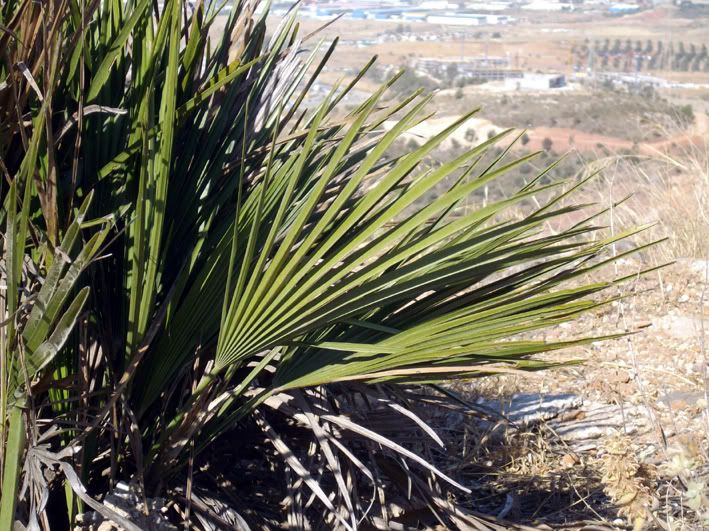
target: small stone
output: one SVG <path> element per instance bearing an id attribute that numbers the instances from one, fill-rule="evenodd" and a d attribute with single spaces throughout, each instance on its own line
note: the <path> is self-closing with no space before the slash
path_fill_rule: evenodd
<path id="1" fill-rule="evenodd" d="M 689 410 L 697 406 L 698 402 L 703 399 L 703 392 L 696 392 L 674 391 L 669 393 L 668 393 L 660 399 L 660 402 L 664 404 L 674 411 L 682 411 Z"/>
<path id="2" fill-rule="evenodd" d="M 707 271 L 707 267 L 709 266 L 709 261 L 703 260 L 692 260 L 689 264 L 689 268 L 691 272 L 697 274 L 706 275 Z"/>
<path id="3" fill-rule="evenodd" d="M 666 315 L 658 320 L 656 324 L 671 336 L 680 339 L 692 338 L 697 336 L 701 324 L 697 318 L 692 317 L 685 315 Z"/>
<path id="4" fill-rule="evenodd" d="M 580 462 L 579 457 L 574 454 L 568 453 L 563 455 L 560 461 L 564 468 L 571 468 Z"/>

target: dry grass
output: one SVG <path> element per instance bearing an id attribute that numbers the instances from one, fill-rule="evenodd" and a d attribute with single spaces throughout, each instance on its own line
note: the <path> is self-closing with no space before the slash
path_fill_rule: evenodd
<path id="1" fill-rule="evenodd" d="M 656 223 L 654 234 L 668 237 L 668 243 L 655 249 L 655 257 L 662 262 L 681 258 L 706 259 L 709 255 L 709 162 L 709 138 L 705 137 L 703 143 L 693 143 L 670 150 L 655 151 L 654 155 L 643 157 L 613 156 L 596 164 L 606 166 L 603 181 L 599 182 L 597 193 L 607 204 L 632 194 L 630 199 L 615 210 L 613 219 L 620 225 Z"/>

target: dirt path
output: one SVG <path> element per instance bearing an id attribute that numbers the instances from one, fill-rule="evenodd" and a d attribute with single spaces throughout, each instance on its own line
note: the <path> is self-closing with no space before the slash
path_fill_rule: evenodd
<path id="1" fill-rule="evenodd" d="M 530 129 L 527 133 L 530 140 L 526 147 L 534 150 L 543 149 L 544 139 L 549 138 L 552 142 L 552 149 L 559 154 L 573 149 L 582 152 L 607 151 L 616 152 L 622 150 L 636 150 L 638 154 L 647 155 L 656 155 L 658 151 L 665 151 L 677 148 L 703 144 L 709 141 L 709 117 L 703 113 L 696 113 L 694 125 L 686 132 L 667 138 L 651 142 L 636 143 L 625 138 L 589 133 L 570 128 L 539 127 Z"/>
<path id="2" fill-rule="evenodd" d="M 690 131 L 657 141 L 636 143 L 624 138 L 585 132 L 570 128 L 550 127 L 538 127 L 527 130 L 529 141 L 525 144 L 518 143 L 519 149 L 532 150 L 544 150 L 544 140 L 548 139 L 552 141 L 551 149 L 558 154 L 573 150 L 584 152 L 614 152 L 625 150 L 634 150 L 638 154 L 652 156 L 658 152 L 691 145 L 700 145 L 709 141 L 709 118 L 702 114 L 697 114 L 696 122 Z M 453 141 L 461 145 L 474 145 L 491 135 L 504 129 L 483 118 L 472 118 L 456 130 L 442 146 L 448 148 Z M 405 136 L 420 143 L 440 132 L 455 121 L 457 117 L 434 117 L 419 124 L 407 132 Z M 383 124 L 386 129 L 391 128 L 394 122 L 388 121 Z M 475 132 L 474 137 L 469 133 L 470 129 Z"/>

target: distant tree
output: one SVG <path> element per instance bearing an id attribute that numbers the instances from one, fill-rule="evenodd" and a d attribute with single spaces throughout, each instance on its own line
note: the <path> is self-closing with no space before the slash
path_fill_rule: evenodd
<path id="1" fill-rule="evenodd" d="M 640 95 L 645 99 L 647 100 L 654 99 L 656 96 L 655 88 L 651 85 L 644 85 L 640 91 Z"/>
<path id="2" fill-rule="evenodd" d="M 449 63 L 446 68 L 446 74 L 448 81 L 453 82 L 457 76 L 458 74 L 458 67 L 456 63 Z"/>
<path id="3" fill-rule="evenodd" d="M 530 140 L 530 138 L 528 134 L 524 132 L 520 139 L 521 143 L 523 146 L 528 144 Z"/>
<path id="4" fill-rule="evenodd" d="M 665 69 L 667 65 L 667 57 L 668 53 L 664 49 L 662 41 L 659 41 L 657 50 L 658 58 L 658 69 Z"/>
<path id="5" fill-rule="evenodd" d="M 696 65 L 696 71 L 700 71 L 702 68 L 702 64 L 706 64 L 709 60 L 709 55 L 706 44 L 702 44 L 701 48 L 695 59 Z"/>
<path id="6" fill-rule="evenodd" d="M 616 39 L 611 50 L 609 51 L 613 54 L 617 54 L 620 53 L 621 49 L 621 41 L 620 39 Z"/>
<path id="7" fill-rule="evenodd" d="M 681 106 L 679 109 L 681 121 L 682 119 L 686 124 L 690 124 L 694 122 L 695 118 L 693 106 L 690 104 Z"/>
<path id="8" fill-rule="evenodd" d="M 684 59 L 686 54 L 685 48 L 683 42 L 680 41 L 678 44 L 677 50 L 674 56 L 674 60 L 672 66 L 673 70 L 682 70 L 683 68 Z"/>
<path id="9" fill-rule="evenodd" d="M 542 148 L 547 152 L 551 151 L 553 145 L 553 141 L 548 137 L 545 137 L 542 142 Z"/>
<path id="10" fill-rule="evenodd" d="M 665 66 L 669 66 L 670 69 L 673 70 L 676 68 L 676 57 L 674 44 L 670 41 L 667 54 L 667 61 L 666 61 L 669 65 L 663 64 L 663 68 Z"/>
<path id="11" fill-rule="evenodd" d="M 681 68 L 684 72 L 690 70 L 693 68 L 694 62 L 698 54 L 696 47 L 693 43 L 689 45 L 689 50 L 685 56 Z"/>
<path id="12" fill-rule="evenodd" d="M 659 56 L 660 55 L 656 53 L 651 55 L 647 66 L 648 69 L 653 70 L 657 68 Z"/>
<path id="13" fill-rule="evenodd" d="M 653 52 L 653 43 L 651 39 L 648 39 L 645 46 L 644 53 L 648 55 L 652 54 Z"/>
<path id="14" fill-rule="evenodd" d="M 455 92 L 455 96 L 454 94 L 455 99 L 463 99 L 464 95 L 462 88 L 458 87 Z"/>
<path id="15" fill-rule="evenodd" d="M 471 143 L 476 141 L 477 139 L 477 133 L 475 129 L 470 128 L 466 130 L 464 137 L 466 141 L 471 142 Z"/>

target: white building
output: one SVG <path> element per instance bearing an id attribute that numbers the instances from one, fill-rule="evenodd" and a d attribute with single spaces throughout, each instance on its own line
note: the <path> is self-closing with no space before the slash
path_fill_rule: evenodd
<path id="1" fill-rule="evenodd" d="M 415 6 L 419 9 L 430 10 L 436 10 L 457 9 L 458 5 L 454 3 L 449 2 L 446 0 L 426 0 L 417 6 Z"/>
<path id="2" fill-rule="evenodd" d="M 532 2 L 521 7 L 522 10 L 539 11 L 573 11 L 576 7 L 570 3 L 553 2 L 545 0 L 533 0 Z"/>
<path id="3" fill-rule="evenodd" d="M 477 14 L 467 13 L 461 14 L 446 13 L 438 15 L 428 15 L 427 22 L 431 24 L 451 25 L 460 26 L 472 26 L 489 25 L 508 24 L 514 21 L 512 18 L 506 15 L 488 14 Z"/>
<path id="4" fill-rule="evenodd" d="M 485 17 L 475 17 L 463 16 L 449 15 L 429 15 L 427 18 L 427 22 L 431 24 L 451 25 L 462 26 L 477 26 L 485 23 Z"/>
<path id="5" fill-rule="evenodd" d="M 538 74 L 526 73 L 520 78 L 507 78 L 505 81 L 505 88 L 512 90 L 545 90 L 559 88 L 566 86 L 566 77 L 562 74 Z"/>

